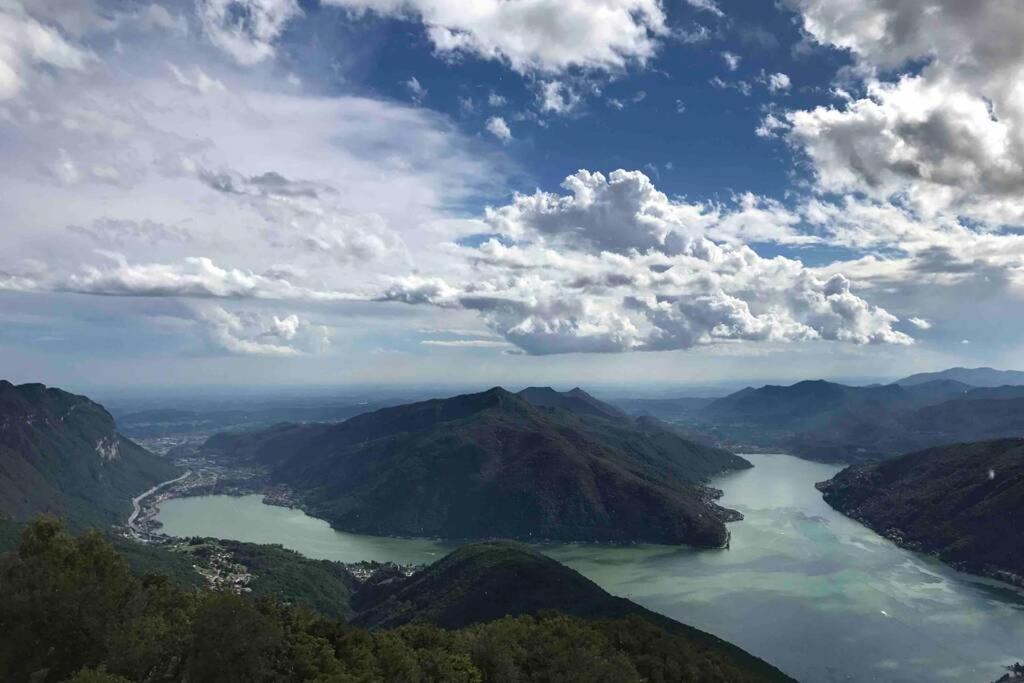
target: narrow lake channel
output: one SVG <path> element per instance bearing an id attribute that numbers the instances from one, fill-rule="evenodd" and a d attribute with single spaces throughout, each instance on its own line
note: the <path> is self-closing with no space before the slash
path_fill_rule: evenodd
<path id="1" fill-rule="evenodd" d="M 742 511 L 746 520 L 731 524 L 732 542 L 729 550 L 703 551 L 652 545 L 613 547 L 585 544 L 542 545 L 539 549 L 583 573 L 612 593 L 629 598 L 653 610 L 718 635 L 771 662 L 801 681 L 991 682 L 1003 674 L 1002 665 L 1024 659 L 1024 592 L 987 580 L 957 572 L 931 559 L 906 551 L 826 506 L 813 484 L 833 475 L 839 468 L 782 455 L 748 455 L 754 469 L 722 476 L 711 483 L 725 492 L 722 504 Z M 367 560 L 424 563 L 438 559 L 455 546 L 431 540 L 370 537 L 339 532 L 298 510 L 263 505 L 259 495 L 241 497 L 209 496 L 164 501 L 158 516 L 166 533 L 177 536 L 208 536 L 260 543 L 277 543 L 311 557 L 349 562 Z"/>

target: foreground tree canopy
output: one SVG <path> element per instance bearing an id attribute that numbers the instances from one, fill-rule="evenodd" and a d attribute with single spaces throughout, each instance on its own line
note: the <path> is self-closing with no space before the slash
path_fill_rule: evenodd
<path id="1" fill-rule="evenodd" d="M 0 679 L 12 681 L 73 681 L 77 683 L 124 681 L 340 681 L 607 681 L 741 681 L 753 679 L 714 654 L 696 651 L 690 642 L 638 618 L 589 621 L 554 613 L 506 618 L 455 631 L 418 623 L 387 631 L 369 631 L 268 599 L 252 600 L 229 593 L 182 589 L 162 576 L 135 577 L 113 547 L 96 531 L 72 538 L 54 518 L 39 518 L 24 530 L 17 551 L 3 558 L 0 574 Z"/>

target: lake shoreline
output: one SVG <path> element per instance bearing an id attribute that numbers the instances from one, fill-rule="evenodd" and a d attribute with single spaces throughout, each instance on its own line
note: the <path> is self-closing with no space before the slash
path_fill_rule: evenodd
<path id="1" fill-rule="evenodd" d="M 536 549 L 575 569 L 610 592 L 733 643 L 800 680 L 898 681 L 902 683 L 997 679 L 1002 665 L 1021 659 L 1019 643 L 1024 642 L 1024 594 L 1009 584 L 961 573 L 936 560 L 907 551 L 827 505 L 813 485 L 842 469 L 781 454 L 750 454 L 756 467 L 715 478 L 710 485 L 723 491 L 723 505 L 738 508 L 746 519 L 729 524 L 732 547 L 715 551 L 651 544 L 546 543 L 532 538 Z M 420 565 L 438 560 L 457 546 L 434 539 L 360 536 L 342 532 L 300 510 L 267 506 L 258 495 L 250 497 L 181 498 L 166 502 L 160 516 L 168 532 L 225 538 L 254 543 L 277 543 L 309 557 L 349 563 L 362 559 Z"/>

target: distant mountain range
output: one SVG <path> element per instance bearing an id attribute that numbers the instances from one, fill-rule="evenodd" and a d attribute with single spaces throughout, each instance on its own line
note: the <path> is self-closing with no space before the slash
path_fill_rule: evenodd
<path id="1" fill-rule="evenodd" d="M 973 368 L 956 367 L 936 372 L 914 374 L 897 381 L 896 384 L 904 386 L 912 386 L 938 380 L 950 380 L 960 382 L 975 387 L 997 387 L 1007 385 L 1024 385 L 1024 372 L 1008 370 L 997 370 L 989 367 Z"/>
<path id="2" fill-rule="evenodd" d="M 103 407 L 86 398 L 39 384 L 14 385 L 0 379 L 0 516 L 23 522 L 41 512 L 50 512 L 65 518 L 72 526 L 107 525 L 125 520 L 131 509 L 131 498 L 154 485 L 180 474 L 175 467 L 118 434 L 112 417 Z"/>
<path id="3" fill-rule="evenodd" d="M 254 433 L 216 435 L 206 443 L 207 452 L 269 466 L 273 478 L 296 489 L 305 508 L 340 529 L 360 533 L 475 538 L 495 537 L 592 541 L 685 543 L 699 547 L 721 547 L 728 539 L 725 521 L 739 516 L 713 503 L 713 492 L 699 483 L 718 473 L 750 467 L 747 461 L 726 451 L 690 441 L 653 418 L 635 420 L 580 390 L 562 393 L 544 388 L 530 388 L 517 395 L 497 387 L 485 392 L 382 409 L 337 424 L 285 425 Z"/>
<path id="4" fill-rule="evenodd" d="M 849 386 L 821 380 L 802 381 L 788 386 L 749 387 L 719 399 L 682 399 L 645 402 L 633 400 L 619 404 L 631 413 L 652 413 L 668 421 L 695 440 L 736 449 L 777 449 L 815 460 L 849 462 L 883 458 L 946 443 L 1024 436 L 1024 385 L 976 387 L 936 372 L 936 379 L 921 381 L 922 375 L 889 385 Z M 946 372 L 955 376 L 972 376 L 978 379 L 1011 378 L 1022 373 L 998 371 L 954 369 Z"/>
<path id="5" fill-rule="evenodd" d="M 197 434 L 209 434 L 219 431 L 265 428 L 281 422 L 315 422 L 340 421 L 362 413 L 406 402 L 399 399 L 364 401 L 335 399 L 281 400 L 268 400 L 262 401 L 249 401 L 240 407 L 166 408 L 127 411 L 116 414 L 117 429 L 123 434 L 136 439 Z"/>
<path id="6" fill-rule="evenodd" d="M 1024 585 L 1024 471 L 1024 439 L 1010 439 L 976 443 L 958 444 L 916 452 L 875 464 L 855 465 L 844 470 L 830 480 L 817 485 L 830 505 L 909 548 L 938 555 L 942 559 L 969 571 L 985 574 Z"/>

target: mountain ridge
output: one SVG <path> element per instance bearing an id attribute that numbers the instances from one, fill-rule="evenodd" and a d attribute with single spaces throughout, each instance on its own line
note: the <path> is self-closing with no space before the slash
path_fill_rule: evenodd
<path id="1" fill-rule="evenodd" d="M 382 409 L 333 425 L 283 425 L 264 432 L 216 435 L 207 442 L 207 449 L 224 457 L 253 460 L 270 467 L 274 478 L 296 489 L 308 511 L 347 531 L 389 535 L 437 536 L 462 539 L 495 537 L 626 542 L 641 540 L 720 547 L 729 541 L 724 522 L 737 516 L 712 503 L 714 492 L 696 483 L 712 474 L 751 466 L 731 453 L 687 441 L 673 431 L 648 424 L 639 429 L 627 417 L 608 419 L 558 408 L 538 407 L 498 386 L 488 391 Z M 684 477 L 691 468 L 700 476 Z"/>
<path id="2" fill-rule="evenodd" d="M 41 512 L 50 512 L 66 518 L 75 525 L 107 525 L 124 521 L 131 509 L 131 498 L 155 484 L 177 475 L 177 468 L 117 433 L 112 415 L 100 405 L 85 397 L 37 383 L 18 385 L 0 379 L 0 514 L 22 522 Z"/>
<path id="3" fill-rule="evenodd" d="M 999 370 L 989 367 L 968 368 L 959 366 L 939 371 L 913 374 L 896 381 L 899 385 L 908 386 L 938 379 L 950 379 L 958 381 L 977 387 L 994 387 L 1006 385 L 1024 385 L 1024 372 L 1011 370 Z"/>

